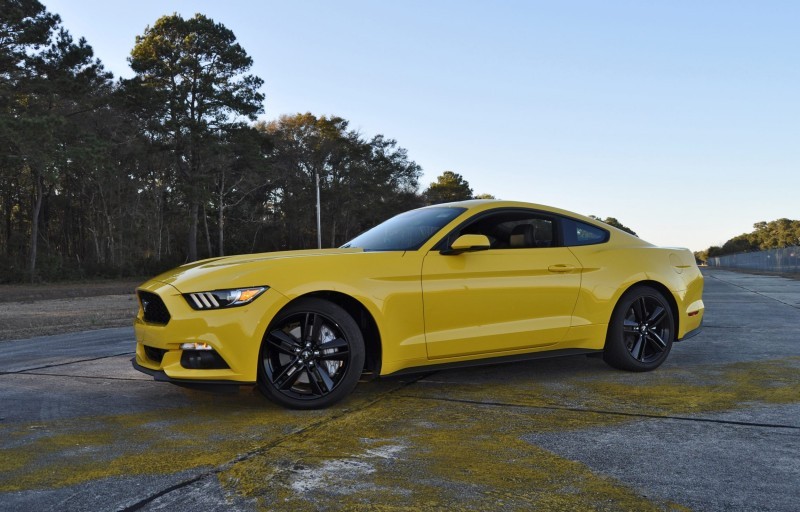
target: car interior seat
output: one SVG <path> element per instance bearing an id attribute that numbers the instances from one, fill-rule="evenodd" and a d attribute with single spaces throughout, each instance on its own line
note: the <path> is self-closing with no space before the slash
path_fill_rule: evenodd
<path id="1" fill-rule="evenodd" d="M 530 248 L 535 247 L 535 229 L 533 225 L 529 224 L 520 224 L 513 228 L 509 237 L 509 246 L 512 248 Z"/>

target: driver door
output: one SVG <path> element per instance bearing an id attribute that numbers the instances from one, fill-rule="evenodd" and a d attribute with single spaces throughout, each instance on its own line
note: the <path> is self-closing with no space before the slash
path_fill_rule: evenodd
<path id="1" fill-rule="evenodd" d="M 556 344 L 563 339 L 570 325 L 580 286 L 581 265 L 568 248 L 558 246 L 556 219 L 531 211 L 514 210 L 484 215 L 450 235 L 450 242 L 462 234 L 484 234 L 491 240 L 491 248 L 484 251 L 445 255 L 434 249 L 425 256 L 422 269 L 422 283 L 427 354 L 432 359 L 517 351 Z"/>

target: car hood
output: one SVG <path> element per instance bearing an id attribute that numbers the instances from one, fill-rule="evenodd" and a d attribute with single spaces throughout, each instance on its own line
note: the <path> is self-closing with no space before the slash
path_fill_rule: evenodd
<path id="1" fill-rule="evenodd" d="M 363 249 L 357 248 L 323 249 L 288 251 L 238 255 L 207 259 L 183 265 L 158 275 L 151 280 L 171 285 L 183 293 L 248 286 L 269 285 L 265 272 L 282 266 L 287 263 L 306 265 L 302 260 L 307 260 L 309 265 L 313 265 L 317 262 L 322 263 L 321 257 L 326 261 L 342 256 L 363 253 Z"/>

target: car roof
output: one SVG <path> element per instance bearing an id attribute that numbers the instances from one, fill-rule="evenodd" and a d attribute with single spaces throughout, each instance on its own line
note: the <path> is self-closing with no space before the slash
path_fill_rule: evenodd
<path id="1" fill-rule="evenodd" d="M 595 219 L 570 211 L 546 205 L 534 203 L 519 201 L 492 199 L 471 199 L 461 201 L 437 204 L 427 206 L 424 208 L 447 207 L 456 207 L 465 208 L 473 212 L 477 212 L 497 208 L 522 208 L 539 210 L 563 215 L 585 221 L 605 228 L 607 225 Z"/>

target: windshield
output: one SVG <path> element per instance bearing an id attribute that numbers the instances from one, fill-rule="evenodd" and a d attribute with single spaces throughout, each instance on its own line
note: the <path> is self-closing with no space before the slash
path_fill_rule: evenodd
<path id="1" fill-rule="evenodd" d="M 344 248 L 361 248 L 366 251 L 396 251 L 417 250 L 438 231 L 456 217 L 466 210 L 465 208 L 451 207 L 436 207 L 409 211 L 396 216 L 365 232 L 342 246 Z"/>

